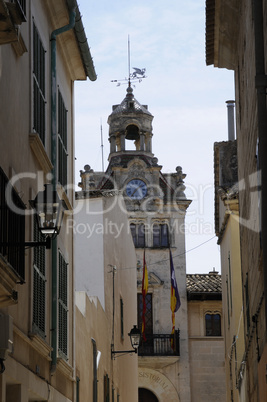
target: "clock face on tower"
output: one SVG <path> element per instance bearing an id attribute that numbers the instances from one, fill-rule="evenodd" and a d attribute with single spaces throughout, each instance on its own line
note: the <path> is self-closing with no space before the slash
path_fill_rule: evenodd
<path id="1" fill-rule="evenodd" d="M 146 196 L 147 192 L 147 187 L 144 181 L 143 181 L 139 179 L 133 179 L 128 182 L 126 188 L 126 192 L 127 196 L 131 198 L 136 200 L 140 200 Z"/>

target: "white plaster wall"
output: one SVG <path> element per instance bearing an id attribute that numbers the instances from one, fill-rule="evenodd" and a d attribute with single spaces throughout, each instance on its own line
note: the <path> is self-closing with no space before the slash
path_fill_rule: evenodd
<path id="1" fill-rule="evenodd" d="M 90 296 L 97 296 L 104 310 L 105 308 L 104 273 L 104 243 L 103 232 L 104 228 L 103 219 L 103 203 L 102 198 L 92 198 L 88 199 L 76 200 L 75 211 L 72 221 L 70 220 L 69 225 L 72 225 L 74 236 L 74 249 L 75 271 L 75 291 L 85 291 Z"/>

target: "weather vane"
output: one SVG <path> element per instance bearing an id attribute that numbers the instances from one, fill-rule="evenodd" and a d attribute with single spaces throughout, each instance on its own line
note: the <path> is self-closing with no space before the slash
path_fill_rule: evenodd
<path id="1" fill-rule="evenodd" d="M 145 68 L 140 69 L 140 68 L 133 67 L 132 69 L 135 70 L 132 74 L 130 71 L 130 40 L 128 35 L 128 78 L 126 78 L 118 80 L 111 80 L 111 82 L 116 82 L 117 84 L 117 86 L 119 86 L 123 84 L 127 84 L 128 83 L 130 85 L 135 83 L 138 82 L 140 83 L 144 78 L 147 78 L 146 74 L 145 76 L 146 70 Z"/>

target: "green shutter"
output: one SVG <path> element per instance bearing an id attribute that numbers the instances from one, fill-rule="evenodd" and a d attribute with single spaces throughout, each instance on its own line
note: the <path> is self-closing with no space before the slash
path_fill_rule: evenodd
<path id="1" fill-rule="evenodd" d="M 33 22 L 33 129 L 39 134 L 40 138 L 45 146 L 45 132 L 46 128 L 45 124 L 46 116 L 45 118 L 46 109 L 45 88 L 46 84 L 45 75 L 45 50 L 43 46 L 37 29 Z"/>
<path id="2" fill-rule="evenodd" d="M 45 246 L 34 247 L 34 255 L 33 278 L 33 330 L 38 332 L 42 337 L 45 337 L 45 333 L 46 301 L 46 271 Z M 38 226 L 36 220 L 34 222 L 34 241 L 39 242 L 45 240 L 41 234 L 38 229 Z"/>
<path id="3" fill-rule="evenodd" d="M 68 157 L 67 150 L 67 110 L 64 103 L 62 95 L 60 91 L 58 91 L 58 180 L 64 187 L 67 183 L 67 155 Z"/>
<path id="4" fill-rule="evenodd" d="M 59 351 L 64 357 L 68 357 L 68 265 L 60 251 L 59 253 L 59 259 L 58 270 L 59 274 L 58 283 L 58 345 Z"/>

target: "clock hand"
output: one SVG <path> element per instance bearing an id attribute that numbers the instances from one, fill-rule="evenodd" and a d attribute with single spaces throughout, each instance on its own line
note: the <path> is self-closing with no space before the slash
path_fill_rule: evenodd
<path id="1" fill-rule="evenodd" d="M 140 186 L 136 187 L 134 191 L 131 195 L 132 197 L 135 193 L 141 186 L 139 185 Z"/>

